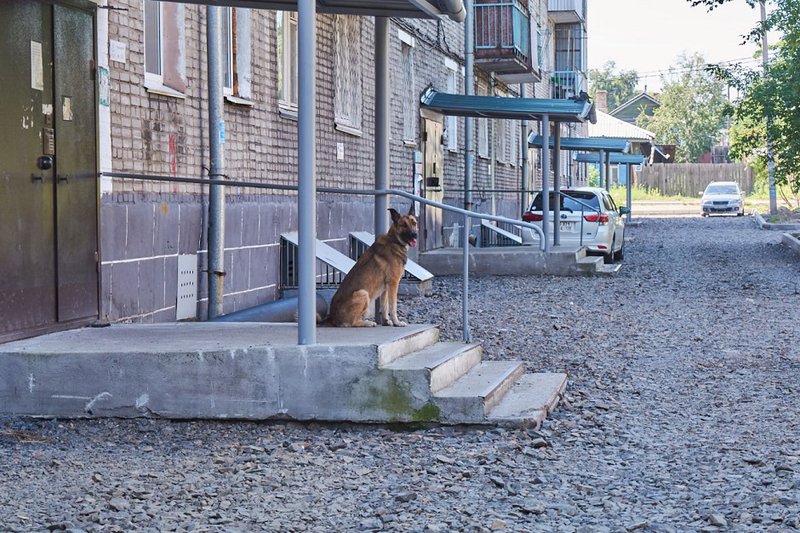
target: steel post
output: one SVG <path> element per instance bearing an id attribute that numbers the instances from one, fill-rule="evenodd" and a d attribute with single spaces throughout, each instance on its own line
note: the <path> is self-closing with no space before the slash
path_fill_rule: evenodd
<path id="1" fill-rule="evenodd" d="M 560 190 L 561 186 L 560 182 L 561 164 L 561 133 L 560 128 L 561 126 L 559 122 L 555 122 L 554 147 L 554 161 L 553 165 L 554 169 L 554 193 L 555 202 L 553 209 L 553 242 L 554 246 L 560 246 Z"/>
<path id="2" fill-rule="evenodd" d="M 611 179 L 610 166 L 610 152 L 605 152 L 605 174 L 606 178 L 605 183 L 605 187 L 606 191 L 610 191 L 610 183 Z"/>
<path id="3" fill-rule="evenodd" d="M 471 230 L 471 218 L 465 214 L 462 242 L 462 339 L 465 343 L 470 341 L 468 306 L 469 290 L 469 238 Z M 464 27 L 465 35 L 464 41 L 465 51 L 465 95 L 474 95 L 474 13 L 472 0 L 465 0 L 464 5 L 466 14 Z M 465 147 L 464 208 L 467 212 L 473 209 L 472 187 L 474 170 L 474 137 L 473 133 L 474 117 L 465 117 Z"/>
<path id="4" fill-rule="evenodd" d="M 209 115 L 209 178 L 211 183 L 209 189 L 208 238 L 208 319 L 223 315 L 224 255 L 225 190 L 222 184 L 224 171 L 222 142 L 224 133 L 223 98 L 223 87 L 221 27 L 222 16 L 221 7 L 207 6 L 207 48 Z"/>
<path id="5" fill-rule="evenodd" d="M 389 128 L 390 124 L 389 117 L 390 98 L 389 85 L 389 19 L 385 17 L 375 17 L 375 43 L 374 56 L 375 66 L 375 139 L 374 144 L 375 166 L 375 190 L 389 189 Z M 388 195 L 378 193 L 375 197 L 374 208 L 374 229 L 376 237 L 388 232 Z"/>
<path id="6" fill-rule="evenodd" d="M 520 215 L 524 214 L 527 210 L 528 204 L 527 190 L 529 189 L 528 184 L 528 174 L 529 170 L 528 157 L 527 120 L 520 121 L 521 135 L 521 143 L 520 147 L 521 153 L 521 159 L 520 200 Z M 526 85 L 521 83 L 519 87 L 521 99 L 526 97 Z"/>
<path id="7" fill-rule="evenodd" d="M 550 160 L 550 127 L 549 114 L 543 114 L 541 118 L 542 128 L 542 194 L 542 225 L 544 244 L 543 252 L 550 252 L 550 245 L 548 236 L 549 230 L 548 226 L 550 217 L 549 208 L 549 198 L 550 186 L 549 182 Z"/>
<path id="8" fill-rule="evenodd" d="M 628 164 L 628 173 L 626 183 L 626 199 L 628 210 L 626 221 L 631 223 L 632 215 L 631 209 L 632 197 L 632 188 L 633 168 L 633 164 Z"/>
<path id="9" fill-rule="evenodd" d="M 298 344 L 303 345 L 316 344 L 316 162 L 316 143 L 315 139 L 316 113 L 316 0 L 298 0 L 298 90 L 298 235 L 298 282 L 299 286 L 298 317 Z"/>

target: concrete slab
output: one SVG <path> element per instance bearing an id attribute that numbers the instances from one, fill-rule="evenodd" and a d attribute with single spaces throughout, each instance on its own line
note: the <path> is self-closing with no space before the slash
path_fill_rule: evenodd
<path id="1" fill-rule="evenodd" d="M 532 373 L 523 375 L 495 408 L 488 415 L 489 421 L 501 425 L 510 425 L 514 426 L 525 425 L 539 427 L 549 412 L 553 410 L 558 403 L 566 387 L 567 381 L 567 375 L 562 373 Z"/>
<path id="2" fill-rule="evenodd" d="M 782 235 L 782 243 L 800 255 L 800 231 L 795 232 L 787 232 Z"/>
<path id="3" fill-rule="evenodd" d="M 469 269 L 471 274 L 477 276 L 525 275 L 539 275 L 543 274 L 565 276 L 578 276 L 586 274 L 577 263 L 583 248 L 573 247 L 554 247 L 550 253 L 542 253 L 538 248 L 529 246 L 513 247 L 472 248 L 469 252 Z M 435 275 L 458 275 L 462 273 L 463 250 L 459 248 L 443 248 L 420 253 L 418 262 Z"/>
<path id="4" fill-rule="evenodd" d="M 775 223 L 766 221 L 764 217 L 756 210 L 753 211 L 753 216 L 756 223 L 761 229 L 782 231 L 787 232 L 796 231 L 800 231 L 800 224 L 794 223 Z"/>

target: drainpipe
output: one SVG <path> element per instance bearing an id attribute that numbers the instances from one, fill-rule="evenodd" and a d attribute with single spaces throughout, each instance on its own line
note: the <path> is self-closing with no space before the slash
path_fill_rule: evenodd
<path id="1" fill-rule="evenodd" d="M 472 0 L 461 0 L 443 0 L 444 7 L 450 19 L 456 22 L 463 22 L 471 16 L 472 12 L 471 8 Z"/>
<path id="2" fill-rule="evenodd" d="M 207 43 L 209 115 L 209 153 L 210 157 L 209 176 L 211 184 L 209 188 L 208 243 L 208 318 L 212 319 L 223 314 L 224 251 L 225 193 L 223 182 L 223 149 L 222 145 L 224 133 L 223 100 L 223 82 L 221 42 L 221 25 L 222 15 L 220 7 L 207 6 Z"/>
<path id="3" fill-rule="evenodd" d="M 498 133 L 495 128 L 499 119 L 494 119 L 492 123 L 492 139 L 490 145 L 490 187 L 492 191 L 491 194 L 491 214 L 496 216 L 495 189 L 497 160 L 496 139 Z M 495 73 L 492 71 L 490 79 L 490 96 L 496 96 L 496 82 Z"/>
<path id="4" fill-rule="evenodd" d="M 298 193 L 298 276 L 299 290 L 298 313 L 298 345 L 317 344 L 316 319 L 316 142 L 315 138 L 316 120 L 316 0 L 298 0 L 298 64 L 303 67 L 299 69 L 298 120 L 298 176 L 299 180 Z"/>
<path id="5" fill-rule="evenodd" d="M 468 308 L 469 270 L 469 241 L 471 226 L 470 216 L 464 215 L 464 228 L 462 239 L 462 285 L 462 317 L 463 331 L 462 339 L 465 343 L 470 341 Z M 465 0 L 465 94 L 469 96 L 474 95 L 474 13 L 472 0 Z M 465 117 L 465 165 L 464 188 L 464 208 L 467 212 L 473 209 L 473 198 L 472 194 L 474 170 L 474 119 L 470 117 Z"/>
<path id="6" fill-rule="evenodd" d="M 521 134 L 521 144 L 520 148 L 521 152 L 521 168 L 520 191 L 520 206 L 521 214 L 526 213 L 527 201 L 527 194 L 525 191 L 527 190 L 528 166 L 528 159 L 527 155 L 528 151 L 527 124 L 527 120 L 523 120 L 520 122 Z M 526 85 L 522 83 L 519 86 L 520 98 L 526 98 Z"/>

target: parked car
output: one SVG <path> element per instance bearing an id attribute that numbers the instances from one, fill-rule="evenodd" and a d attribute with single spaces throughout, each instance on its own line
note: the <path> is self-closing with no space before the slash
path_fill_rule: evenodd
<path id="1" fill-rule="evenodd" d="M 629 208 L 625 206 L 618 208 L 610 194 L 602 188 L 590 187 L 578 187 L 561 191 L 560 200 L 560 214 L 559 223 L 561 244 L 578 245 L 586 246 L 590 254 L 602 254 L 606 263 L 622 260 L 624 255 L 624 223 L 623 216 L 629 212 Z M 522 217 L 524 221 L 534 223 L 543 221 L 542 208 L 543 193 L 536 192 L 529 210 Z M 553 215 L 557 193 L 550 190 L 549 201 L 550 215 L 549 220 L 549 237 L 553 236 Z"/>
<path id="2" fill-rule="evenodd" d="M 709 183 L 702 195 L 701 204 L 702 216 L 708 216 L 714 214 L 735 214 L 738 216 L 744 216 L 744 194 L 741 190 L 736 182 L 730 181 L 715 181 Z"/>

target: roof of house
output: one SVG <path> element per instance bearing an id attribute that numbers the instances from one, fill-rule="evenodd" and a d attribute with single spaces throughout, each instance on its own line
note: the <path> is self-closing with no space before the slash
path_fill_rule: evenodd
<path id="1" fill-rule="evenodd" d="M 562 137 L 560 140 L 560 149 L 565 150 L 595 151 L 616 152 L 627 153 L 630 149 L 630 144 L 626 139 L 622 139 L 605 137 Z M 530 146 L 539 147 L 543 147 L 543 136 L 531 132 L 528 138 L 528 142 Z M 549 144 L 551 148 L 555 148 L 555 135 L 549 136 Z"/>
<path id="2" fill-rule="evenodd" d="M 589 125 L 589 135 L 592 137 L 610 137 L 627 139 L 631 141 L 651 141 L 655 139 L 656 134 L 647 130 L 631 124 L 600 111 L 597 111 L 597 123 Z"/>
<path id="3" fill-rule="evenodd" d="M 637 109 L 643 105 L 651 107 L 659 107 L 660 103 L 658 100 L 645 92 L 642 92 L 622 104 L 608 113 L 611 115 L 616 116 L 633 107 Z"/>
<path id="4" fill-rule="evenodd" d="M 462 0 L 316 0 L 316 8 L 319 13 L 330 13 L 371 16 L 421 18 L 426 18 L 446 16 L 457 22 L 462 22 L 465 18 L 466 12 Z M 298 11 L 298 0 L 177 0 L 183 3 L 243 7 L 294 11 Z"/>
<path id="5" fill-rule="evenodd" d="M 493 96 L 483 96 L 441 93 L 429 87 L 420 98 L 421 107 L 449 115 L 492 118 L 523 119 L 540 119 L 546 114 L 551 121 L 570 122 L 582 122 L 593 119 L 593 106 L 588 100 L 574 99 L 513 98 Z"/>

